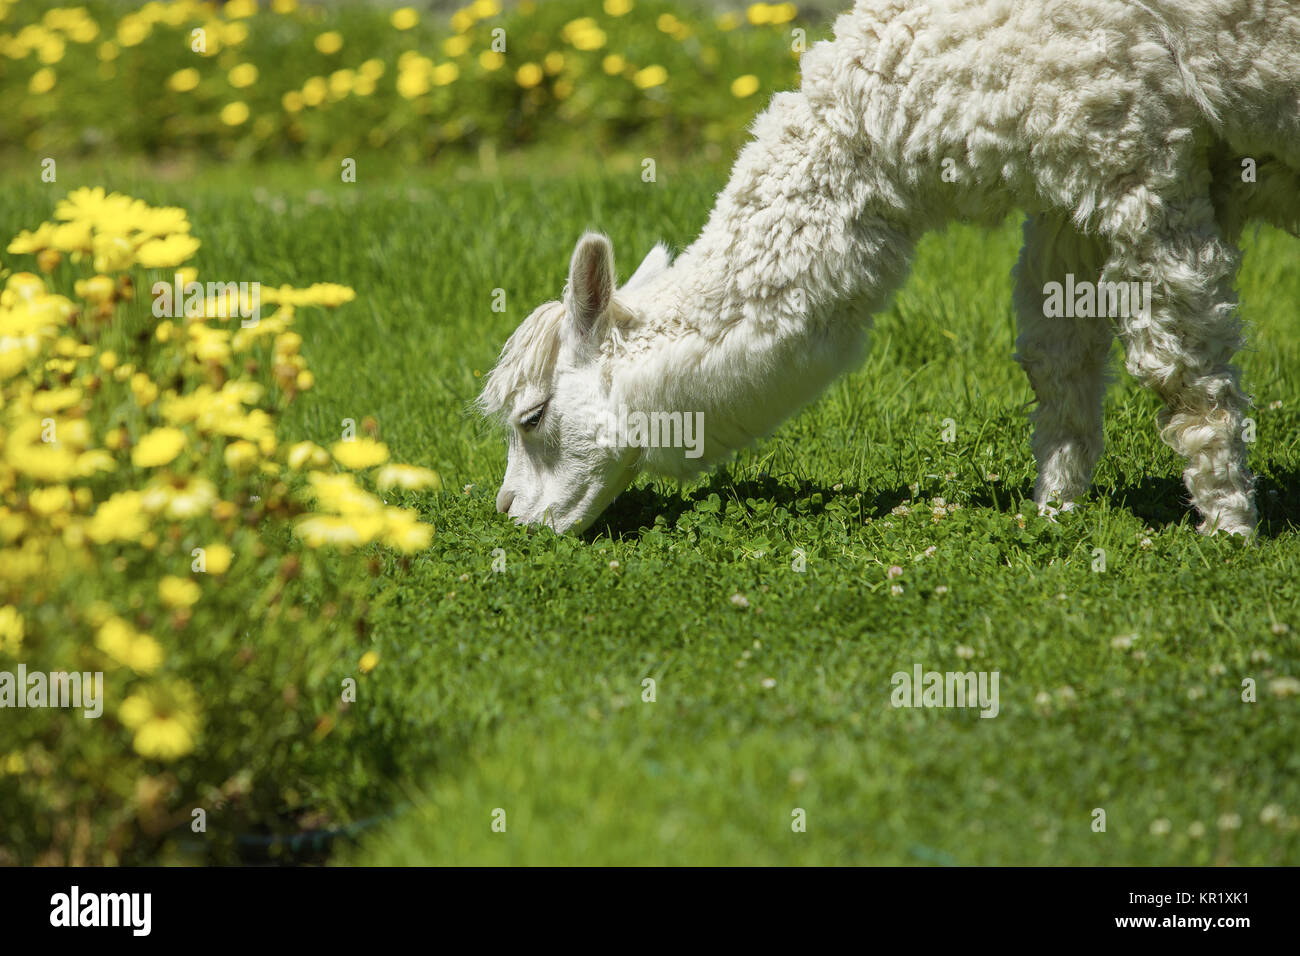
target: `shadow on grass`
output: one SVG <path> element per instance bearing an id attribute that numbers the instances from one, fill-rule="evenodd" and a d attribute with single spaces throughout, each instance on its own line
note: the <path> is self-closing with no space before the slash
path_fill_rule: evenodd
<path id="1" fill-rule="evenodd" d="M 862 504 L 856 509 L 863 520 L 883 518 L 899 505 L 912 500 L 912 492 L 906 485 L 873 493 L 845 483 L 837 489 L 803 479 L 792 485 L 786 476 L 759 475 L 756 479 L 735 480 L 724 470 L 684 495 L 659 493 L 652 485 L 625 491 L 583 536 L 589 539 L 601 536 L 635 540 L 654 528 L 659 518 L 666 529 L 674 528 L 681 517 L 715 494 L 724 500 L 761 500 L 803 515 L 820 515 L 833 498 L 860 498 Z M 1094 487 L 1091 498 L 1106 500 L 1113 510 L 1126 510 L 1157 531 L 1182 523 L 1193 527 L 1199 522 L 1180 477 L 1145 477 L 1106 489 Z M 1256 482 L 1256 496 L 1260 514 L 1260 537 L 1271 538 L 1300 529 L 1300 470 L 1267 470 Z M 1031 483 L 1015 487 L 992 481 L 961 502 L 967 507 L 1014 513 L 1033 497 Z"/>
<path id="2" fill-rule="evenodd" d="M 650 486 L 635 488 L 623 493 L 583 536 L 589 538 L 603 535 L 634 540 L 653 529 L 658 519 L 663 518 L 662 525 L 672 529 L 684 514 L 694 511 L 712 495 L 716 495 L 725 503 L 728 499 L 765 501 L 803 515 L 816 515 L 825 511 L 827 502 L 834 498 L 854 499 L 859 494 L 871 503 L 860 509 L 865 517 L 877 517 L 908 498 L 910 494 L 906 487 L 872 497 L 852 484 L 842 484 L 837 490 L 823 484 L 801 480 L 791 485 L 788 476 L 759 475 L 754 479 L 735 480 L 726 470 L 709 475 L 705 483 L 694 488 L 688 494 L 663 494 Z"/>
<path id="3" fill-rule="evenodd" d="M 664 495 L 651 486 L 636 488 L 622 494 L 583 536 L 590 538 L 605 535 L 634 540 L 653 528 L 660 517 L 664 527 L 672 529 L 681 517 L 715 494 L 722 499 L 765 501 L 803 516 L 821 515 L 833 499 L 847 499 L 853 502 L 849 513 L 856 512 L 862 520 L 885 518 L 896 507 L 912 500 L 913 494 L 907 484 L 871 493 L 849 483 L 841 483 L 837 487 L 799 479 L 791 485 L 789 475 L 777 476 L 762 474 L 753 479 L 736 480 L 726 471 L 710 475 L 706 482 L 685 495 L 675 494 Z M 1015 511 L 1021 499 L 1029 495 L 1028 487 L 1018 492 L 994 487 L 970 497 L 969 507 L 989 507 L 1003 511 Z"/>
<path id="4" fill-rule="evenodd" d="M 1113 509 L 1129 511 L 1155 530 L 1162 530 L 1172 525 L 1185 524 L 1192 528 L 1201 523 L 1180 477 L 1165 476 L 1156 478 L 1149 477 L 1108 490 L 1104 495 Z M 1259 512 L 1259 537 L 1272 538 L 1300 529 L 1300 471 L 1293 469 L 1267 470 L 1256 479 L 1256 501 Z M 1094 488 L 1094 495 L 1101 493 Z"/>

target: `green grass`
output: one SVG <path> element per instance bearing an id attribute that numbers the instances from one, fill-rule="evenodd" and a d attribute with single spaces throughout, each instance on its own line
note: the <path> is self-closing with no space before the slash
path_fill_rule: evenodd
<path id="1" fill-rule="evenodd" d="M 726 169 L 662 168 L 658 184 L 641 183 L 638 168 L 571 170 L 541 164 L 500 178 L 405 172 L 338 184 L 336 171 L 264 170 L 259 202 L 246 172 L 219 168 L 169 182 L 139 170 L 60 170 L 59 186 L 17 186 L 0 199 L 9 234 L 47 218 L 57 197 L 85 181 L 188 207 L 201 248 L 202 276 L 301 284 L 323 279 L 353 285 L 357 302 L 298 321 L 318 387 L 289 409 L 290 439 L 335 440 L 341 419 L 373 416 L 397 458 L 439 470 L 446 489 L 417 502 L 437 530 L 432 548 L 408 564 L 387 560 L 375 582 L 369 625 L 381 659 L 350 716 L 365 728 L 354 760 L 375 766 L 376 784 L 350 808 L 356 817 L 392 806 L 405 808 L 335 860 L 368 863 L 652 863 L 1271 864 L 1300 862 L 1300 765 L 1296 698 L 1270 689 L 1277 677 L 1299 677 L 1300 444 L 1300 242 L 1268 230 L 1250 236 L 1241 288 L 1253 348 L 1240 358 L 1257 403 L 1258 441 L 1252 451 L 1264 524 L 1257 547 L 1195 534 L 1173 454 L 1156 440 L 1154 400 L 1120 372 L 1107 400 L 1106 452 L 1090 499 L 1052 524 L 1026 503 L 1032 476 L 1025 378 L 1013 362 L 1009 272 L 1020 240 L 1016 221 L 991 232 L 962 227 L 926 238 L 911 280 L 877 321 L 867 363 L 755 449 L 687 489 L 642 479 L 582 538 L 519 530 L 493 507 L 505 445 L 467 409 L 506 335 L 537 302 L 559 295 L 573 241 L 588 226 L 609 232 L 625 279 L 656 239 L 682 249 L 703 223 Z M 926 670 L 999 671 L 1001 713 L 891 707 L 891 675 L 920 663 Z M 960 507 L 937 522 L 930 513 L 937 497 Z M 1258 702 L 1242 702 L 1242 679 L 1258 682 Z M 807 832 L 791 832 L 793 809 L 806 810 Z M 1106 810 L 1106 833 L 1092 832 L 1093 808 Z M 491 311 L 495 288 L 506 290 L 507 312 Z M 945 418 L 956 422 L 956 442 L 940 441 Z M 642 702 L 644 679 L 657 682 L 655 703 Z M 495 809 L 506 811 L 506 833 L 492 831 Z M 493 573 L 494 549 L 505 552 L 505 573 Z M 791 569 L 795 548 L 807 555 L 803 573 Z M 307 802 L 330 786 L 306 781 Z"/>

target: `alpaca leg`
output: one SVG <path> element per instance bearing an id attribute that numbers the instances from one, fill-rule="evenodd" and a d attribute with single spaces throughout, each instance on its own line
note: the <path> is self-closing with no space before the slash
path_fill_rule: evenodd
<path id="1" fill-rule="evenodd" d="M 1064 218 L 1040 215 L 1029 218 L 1024 227 L 1025 242 L 1015 272 L 1014 301 L 1018 319 L 1017 360 L 1025 370 L 1038 403 L 1031 417 L 1033 432 L 1032 446 L 1038 471 L 1033 498 L 1043 514 L 1052 514 L 1059 508 L 1068 508 L 1086 492 L 1103 447 L 1102 401 L 1106 385 L 1105 367 L 1114 333 L 1106 319 L 1052 317 L 1044 316 L 1045 283 L 1066 281 L 1066 275 L 1072 273 L 1077 281 L 1095 281 L 1100 268 L 1100 251 L 1095 242 L 1077 233 Z"/>
<path id="2" fill-rule="evenodd" d="M 1218 142 L 1212 154 L 1211 166 L 1212 182 L 1211 190 L 1217 220 L 1225 240 L 1234 245 L 1249 221 L 1260 220 L 1300 237 L 1300 169 L 1277 158 L 1261 157 L 1248 179 L 1243 179 L 1242 156 L 1224 143 Z"/>
<path id="3" fill-rule="evenodd" d="M 1219 531 L 1249 536 L 1256 524 L 1253 482 L 1246 466 L 1245 425 L 1251 402 L 1241 388 L 1239 370 L 1231 361 L 1243 343 L 1233 284 L 1240 258 L 1239 250 L 1224 237 L 1207 200 L 1170 206 L 1160 228 L 1127 249 L 1118 245 L 1105 273 L 1115 281 L 1150 280 L 1150 295 L 1145 307 L 1119 319 L 1120 332 L 1126 351 L 1126 367 L 1139 381 L 1159 394 L 1165 404 L 1159 417 L 1161 438 L 1188 460 L 1183 480 L 1203 520 L 1198 530 L 1209 535 Z"/>

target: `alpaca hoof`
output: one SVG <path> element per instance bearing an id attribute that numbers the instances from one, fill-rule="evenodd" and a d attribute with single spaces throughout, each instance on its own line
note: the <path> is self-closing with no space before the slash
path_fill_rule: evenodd
<path id="1" fill-rule="evenodd" d="M 1075 509 L 1075 503 L 1072 501 L 1060 502 L 1059 499 L 1052 499 L 1049 501 L 1038 502 L 1038 512 L 1040 516 L 1052 521 L 1056 521 L 1056 516 L 1062 512 L 1067 512 Z M 1050 502 L 1056 500 L 1056 505 Z"/>
<path id="2" fill-rule="evenodd" d="M 1231 536 L 1239 536 L 1249 541 L 1253 541 L 1256 537 L 1257 527 L 1253 520 L 1238 518 L 1231 519 L 1223 517 L 1219 517 L 1213 520 L 1207 519 L 1196 528 L 1201 535 L 1211 536 L 1222 533 Z"/>
<path id="3" fill-rule="evenodd" d="M 1198 510 L 1204 519 L 1197 529 L 1203 535 L 1211 535 L 1219 533 L 1250 538 L 1255 534 L 1258 518 L 1258 513 L 1249 494 L 1234 493 L 1218 499 L 1200 503 Z"/>

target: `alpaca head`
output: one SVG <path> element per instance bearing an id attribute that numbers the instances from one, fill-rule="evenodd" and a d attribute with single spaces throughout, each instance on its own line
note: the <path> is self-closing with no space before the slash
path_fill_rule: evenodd
<path id="1" fill-rule="evenodd" d="M 668 253 L 657 245 L 627 284 L 616 292 L 612 244 L 605 236 L 587 232 L 575 247 L 562 300 L 545 303 L 533 311 L 510 337 L 478 400 L 479 410 L 503 423 L 508 431 L 508 463 L 496 507 L 522 524 L 546 524 L 558 532 L 583 530 L 631 483 L 638 469 L 640 451 L 611 440 L 610 425 L 617 413 L 613 368 L 617 346 L 637 318 L 624 295 L 668 266 Z"/>

